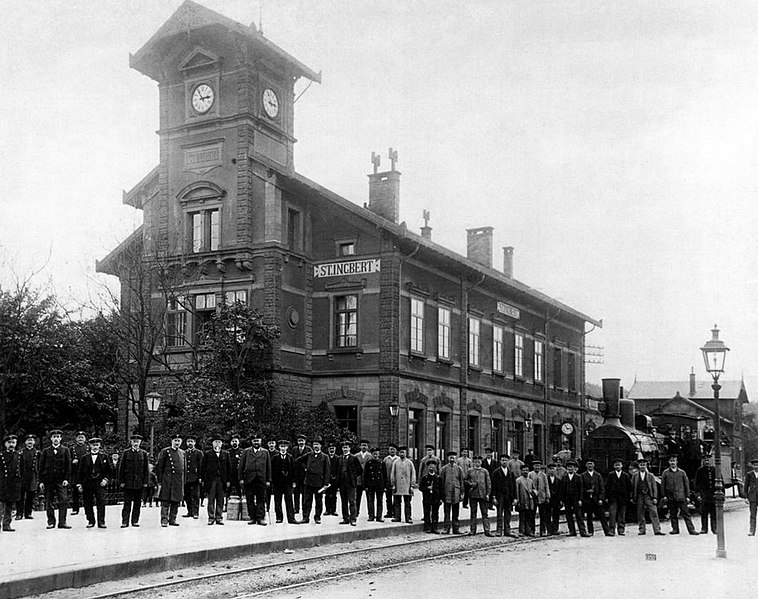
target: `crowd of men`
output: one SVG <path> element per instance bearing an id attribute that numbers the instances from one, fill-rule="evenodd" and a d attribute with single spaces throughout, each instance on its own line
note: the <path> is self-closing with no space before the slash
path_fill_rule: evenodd
<path id="1" fill-rule="evenodd" d="M 462 534 L 459 519 L 461 506 L 470 509 L 470 535 L 476 535 L 480 520 L 485 536 L 547 536 L 559 534 L 559 513 L 564 510 L 569 536 L 592 537 L 596 520 L 605 536 L 625 535 L 628 505 L 635 507 L 638 535 L 646 535 L 648 519 L 655 535 L 663 535 L 658 514 L 659 504 L 665 499 L 669 514 L 670 534 L 678 534 L 681 516 L 690 535 L 716 531 L 714 495 L 716 478 L 714 465 L 705 457 L 692 482 L 673 455 L 659 479 L 649 471 L 646 459 L 639 459 L 626 470 L 622 459 L 613 460 L 613 470 L 604 477 L 595 470 L 594 459 L 586 459 L 580 474 L 578 461 L 557 456 L 545 465 L 531 453 L 522 462 L 518 450 L 495 460 L 489 448 L 483 456 L 469 456 L 468 450 L 446 452 L 445 464 L 435 454 L 435 446 L 426 445 L 426 455 L 415 465 L 406 448 L 390 444 L 385 457 L 365 439 L 360 441 L 357 453 L 350 441 L 323 444 L 323 438 L 298 435 L 293 447 L 287 439 L 269 440 L 264 448 L 261 436 L 253 435 L 246 450 L 234 434 L 227 449 L 221 435 L 212 436 L 210 449 L 200 451 L 193 436 L 174 435 L 169 446 L 161 450 L 153 466 L 139 434 L 131 435 L 130 447 L 112 458 L 102 451 L 102 439 L 79 432 L 72 447 L 63 446 L 61 430 L 52 430 L 49 446 L 37 450 L 35 437 L 29 434 L 18 451 L 16 435 L 6 435 L 0 456 L 0 518 L 3 532 L 13 532 L 12 519 L 31 519 L 35 498 L 43 493 L 48 528 L 71 529 L 67 519 L 69 499 L 75 515 L 83 504 L 88 528 L 105 528 L 105 491 L 115 483 L 122 493 L 121 528 L 139 527 L 142 505 L 155 496 L 160 504 L 160 520 L 163 527 L 176 526 L 180 504 L 186 505 L 185 518 L 199 519 L 201 502 L 206 501 L 207 525 L 224 525 L 224 514 L 233 498 L 245 497 L 249 525 L 264 526 L 273 501 L 276 523 L 303 524 L 321 524 L 322 516 L 338 516 L 338 497 L 342 524 L 357 526 L 364 497 L 368 521 L 413 522 L 412 498 L 416 489 L 422 493 L 424 531 L 433 534 Z M 750 537 L 755 535 L 758 500 L 758 459 L 752 460 L 744 491 L 750 507 Z M 701 526 L 697 532 L 688 505 L 693 496 L 700 502 Z M 518 530 L 511 530 L 513 509 L 519 513 Z M 490 528 L 489 511 L 495 509 L 496 530 Z"/>

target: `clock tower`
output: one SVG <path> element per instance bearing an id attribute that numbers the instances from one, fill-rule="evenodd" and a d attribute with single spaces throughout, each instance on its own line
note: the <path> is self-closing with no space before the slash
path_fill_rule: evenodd
<path id="1" fill-rule="evenodd" d="M 143 203 L 146 249 L 173 260 L 180 259 L 185 269 L 199 268 L 207 273 L 209 262 L 218 265 L 220 274 L 228 274 L 227 262 L 238 266 L 249 261 L 254 248 L 278 239 L 270 223 L 282 220 L 276 215 L 275 186 L 272 173 L 293 173 L 294 117 L 294 84 L 301 76 L 320 83 L 320 76 L 265 38 L 253 25 L 249 27 L 187 0 L 130 60 L 130 66 L 158 82 L 160 102 L 160 163 L 157 172 L 155 196 Z"/>

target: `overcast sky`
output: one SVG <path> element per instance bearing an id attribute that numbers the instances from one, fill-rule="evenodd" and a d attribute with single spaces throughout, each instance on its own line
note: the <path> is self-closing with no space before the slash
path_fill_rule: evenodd
<path id="1" fill-rule="evenodd" d="M 418 232 L 424 208 L 430 211 L 434 240 L 465 254 L 465 228 L 495 226 L 495 266 L 502 268 L 502 245 L 515 245 L 515 278 L 599 320 L 605 325 L 588 336 L 588 344 L 603 346 L 604 364 L 587 366 L 588 382 L 615 375 L 628 388 L 634 379 L 685 380 L 692 366 L 700 379 L 706 376 L 699 350 L 716 321 L 732 351 L 727 362 L 727 378 L 747 377 L 749 394 L 758 382 L 757 261 L 756 242 L 758 170 L 758 2 L 608 0 L 512 1 L 201 0 L 202 4 L 246 24 L 262 19 L 263 34 L 314 70 L 324 72 L 322 85 L 312 85 L 296 103 L 296 168 L 301 173 L 358 204 L 367 201 L 371 151 L 381 152 L 385 168 L 388 147 L 398 149 L 401 178 L 401 219 Z M 5 4 L 0 25 L 0 163 L 3 175 L 0 187 L 0 278 L 42 267 L 41 282 L 49 280 L 63 301 L 74 305 L 96 292 L 94 264 L 141 223 L 141 213 L 121 204 L 122 190 L 129 189 L 158 163 L 158 84 L 128 67 L 128 60 L 181 4 L 181 0 L 29 0 Z"/>

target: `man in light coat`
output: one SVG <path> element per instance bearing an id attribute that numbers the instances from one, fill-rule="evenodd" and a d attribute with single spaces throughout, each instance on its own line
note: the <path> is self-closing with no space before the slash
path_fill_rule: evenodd
<path id="1" fill-rule="evenodd" d="M 646 535 L 646 527 L 645 514 L 647 513 L 651 521 L 655 535 L 662 536 L 660 524 L 657 511 L 658 501 L 658 489 L 656 480 L 652 473 L 647 470 L 647 459 L 640 459 L 637 463 L 638 471 L 632 475 L 632 500 L 636 503 L 638 524 L 639 530 L 638 535 Z"/>
<path id="2" fill-rule="evenodd" d="M 690 535 L 695 536 L 699 534 L 695 529 L 687 507 L 688 500 L 690 493 L 690 488 L 688 476 L 682 469 L 678 468 L 678 457 L 674 455 L 669 457 L 669 467 L 662 473 L 662 494 L 667 498 L 670 514 L 670 522 L 672 529 L 669 534 L 679 534 L 679 524 L 678 515 L 680 512 Z"/>
<path id="3" fill-rule="evenodd" d="M 457 453 L 453 451 L 447 453 L 448 463 L 442 467 L 440 474 L 443 500 L 444 522 L 443 534 L 450 534 L 451 530 L 451 522 L 453 534 L 460 534 L 459 521 L 459 509 L 464 487 L 464 477 L 462 468 L 456 462 Z"/>
<path id="4" fill-rule="evenodd" d="M 159 453 L 154 470 L 158 484 L 158 498 L 161 502 L 161 527 L 180 526 L 176 520 L 179 506 L 183 498 L 185 479 L 185 459 L 184 452 L 181 448 L 182 436 L 176 433 L 172 438 L 170 446 L 165 448 Z"/>
<path id="5" fill-rule="evenodd" d="M 411 524 L 412 522 L 412 510 L 411 501 L 416 483 L 416 472 L 412 461 L 407 458 L 407 446 L 399 447 L 399 459 L 393 463 L 391 474 L 391 480 L 393 491 L 394 517 L 393 522 L 401 522 L 401 501 L 404 505 L 405 515 L 405 522 Z"/>
<path id="6" fill-rule="evenodd" d="M 548 536 L 549 532 L 550 514 L 550 489 L 547 476 L 543 470 L 541 460 L 534 458 L 532 462 L 533 471 L 529 472 L 528 477 L 532 482 L 536 493 L 536 507 L 539 511 L 540 525 L 540 537 Z M 532 522 L 532 529 L 536 534 L 536 529 L 535 522 Z"/>
<path id="7" fill-rule="evenodd" d="M 491 482 L 489 472 L 481 466 L 482 462 L 481 456 L 475 456 L 473 459 L 473 466 L 469 470 L 465 480 L 469 498 L 471 526 L 469 534 L 472 536 L 476 534 L 477 522 L 477 511 L 481 512 L 481 518 L 485 536 L 489 537 L 494 536 L 490 530 L 490 525 L 488 515 L 488 504 L 491 493 Z"/>

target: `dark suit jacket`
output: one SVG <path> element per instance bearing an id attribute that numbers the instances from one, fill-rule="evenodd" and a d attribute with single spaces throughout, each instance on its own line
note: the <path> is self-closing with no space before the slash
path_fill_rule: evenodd
<path id="1" fill-rule="evenodd" d="M 69 449 L 60 444 L 56 455 L 52 447 L 48 447 L 41 451 L 39 466 L 39 478 L 41 483 L 47 484 L 60 484 L 65 480 L 72 483 L 72 461 Z"/>
<path id="2" fill-rule="evenodd" d="M 232 470 L 231 461 L 228 451 L 221 449 L 218 456 L 212 448 L 204 452 L 201 463 L 200 476 L 203 482 L 203 486 L 206 491 L 210 490 L 211 485 L 216 478 L 220 479 L 224 487 L 232 481 Z"/>
<path id="3" fill-rule="evenodd" d="M 21 461 L 17 451 L 8 451 L 3 448 L 0 452 L 0 502 L 6 502 L 10 503 L 18 501 L 21 496 Z"/>
<path id="4" fill-rule="evenodd" d="M 626 502 L 631 499 L 632 492 L 630 475 L 622 470 L 620 478 L 616 473 L 614 469 L 606 476 L 605 491 L 605 496 L 608 501 L 617 501 Z"/>
<path id="5" fill-rule="evenodd" d="M 256 480 L 267 482 L 271 482 L 271 466 L 270 455 L 267 450 L 262 448 L 255 452 L 252 448 L 247 448 L 242 454 L 238 472 L 238 478 L 246 484 L 248 484 Z"/>
<path id="6" fill-rule="evenodd" d="M 40 451 L 36 448 L 29 449 L 22 447 L 18 452 L 21 462 L 21 488 L 22 492 L 32 492 L 37 490 L 38 482 Z"/>
<path id="7" fill-rule="evenodd" d="M 330 470 L 331 466 L 329 457 L 322 452 L 316 453 L 314 452 L 305 453 L 299 458 L 299 462 L 303 463 L 305 467 L 303 482 L 306 486 L 321 488 L 329 484 L 330 478 Z M 359 474 L 363 472 L 356 458 L 359 470 Z"/>
<path id="8" fill-rule="evenodd" d="M 272 480 L 272 485 L 275 490 L 284 490 L 289 487 L 291 489 L 293 484 L 296 480 L 295 463 L 293 458 L 288 452 L 283 458 L 281 453 L 276 453 L 271 460 Z"/>
<path id="9" fill-rule="evenodd" d="M 566 506 L 573 505 L 582 500 L 584 495 L 584 483 L 581 475 L 575 473 L 570 481 L 568 473 L 562 480 L 563 486 L 562 493 L 563 501 Z"/>
<path id="10" fill-rule="evenodd" d="M 195 483 L 199 480 L 203 454 L 199 449 L 195 448 L 191 450 L 185 450 L 185 462 L 186 466 L 185 473 L 185 484 L 190 483 Z"/>
<path id="11" fill-rule="evenodd" d="M 382 490 L 386 487 L 384 472 L 384 466 L 381 460 L 370 459 L 363 467 L 363 484 L 364 488 L 375 490 Z"/>
<path id="12" fill-rule="evenodd" d="M 604 484 L 602 476 L 596 471 L 591 472 L 586 471 L 581 474 L 584 490 L 584 498 L 601 502 L 604 500 L 605 492 Z"/>
<path id="13" fill-rule="evenodd" d="M 147 486 L 149 478 L 148 457 L 147 452 L 141 449 L 135 450 L 130 448 L 122 452 L 118 465 L 118 479 L 120 484 L 123 484 L 125 489 L 130 490 L 137 490 Z"/>
<path id="14" fill-rule="evenodd" d="M 354 455 L 351 454 L 347 456 L 340 456 L 337 462 L 337 481 L 339 488 L 355 488 L 357 485 L 357 481 L 362 469 L 358 460 Z"/>
<path id="15" fill-rule="evenodd" d="M 88 453 L 79 459 L 78 465 L 77 484 L 84 486 L 99 486 L 103 480 L 108 480 L 112 478 L 112 472 L 111 463 L 109 457 L 102 453 L 95 454 Z"/>
<path id="16" fill-rule="evenodd" d="M 502 499 L 510 506 L 516 497 L 516 476 L 507 468 L 504 474 L 502 467 L 498 467 L 491 472 L 491 488 L 492 486 L 491 496 L 499 501 Z"/>
<path id="17" fill-rule="evenodd" d="M 488 460 L 484 458 L 482 460 L 482 467 L 486 470 L 491 474 L 493 473 L 495 469 L 499 468 L 499 464 L 493 459 Z"/>
<path id="18" fill-rule="evenodd" d="M 707 466 L 701 466 L 696 472 L 694 480 L 694 486 L 697 493 L 701 494 L 704 502 L 712 503 L 715 490 L 715 486 L 716 472 L 715 467 L 706 465 Z"/>
<path id="19" fill-rule="evenodd" d="M 563 499 L 563 480 L 556 474 L 552 483 L 548 474 L 547 477 L 548 481 L 548 485 L 550 492 L 550 503 L 554 505 L 561 502 Z"/>
<path id="20" fill-rule="evenodd" d="M 751 502 L 758 502 L 758 476 L 755 471 L 751 471 L 746 475 L 745 480 L 745 485 L 744 489 L 745 497 Z"/>

